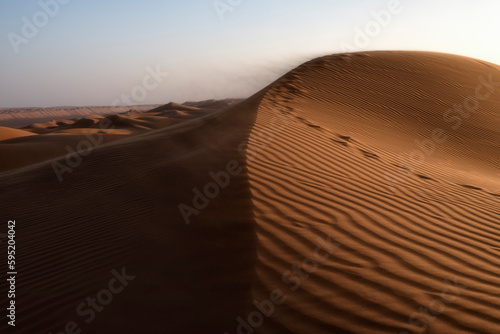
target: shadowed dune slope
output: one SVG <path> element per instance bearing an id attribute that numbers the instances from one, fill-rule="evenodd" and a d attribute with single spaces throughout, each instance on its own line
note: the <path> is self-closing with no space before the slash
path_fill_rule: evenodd
<path id="1" fill-rule="evenodd" d="M 17 220 L 17 252 L 19 272 L 16 295 L 18 324 L 15 333 L 60 333 L 68 321 L 75 321 L 85 333 L 219 333 L 232 325 L 233 319 L 244 312 L 251 301 L 251 284 L 254 274 L 255 242 L 253 214 L 245 158 L 236 149 L 247 139 L 261 95 L 257 94 L 243 104 L 159 131 L 104 146 L 84 158 L 81 164 L 60 183 L 49 162 L 23 170 L 4 173 L 0 179 L 0 211 L 3 217 Z M 191 224 L 187 226 L 178 208 L 180 201 L 192 206 L 195 186 L 202 189 L 211 178 L 209 172 L 224 170 L 231 160 L 240 174 L 232 176 L 230 184 L 197 216 L 190 217 Z M 136 276 L 121 293 L 114 296 L 112 302 L 88 324 L 89 312 L 80 317 L 76 312 L 78 306 L 107 287 L 115 268 L 119 273 L 124 266 L 128 275 Z M 6 265 L 2 264 L 2 292 L 6 287 Z M 4 320 L 0 325 L 2 333 L 7 326 Z M 88 311 L 92 307 L 86 306 L 81 311 Z"/>
<path id="2" fill-rule="evenodd" d="M 302 65 L 247 100 L 211 114 L 147 134 L 111 143 L 95 150 L 60 184 L 49 163 L 0 174 L 0 209 L 5 219 L 16 219 L 19 263 L 18 300 L 19 333 L 61 332 L 68 321 L 75 321 L 87 333 L 238 333 L 238 326 L 246 322 L 240 333 L 326 333 L 500 333 L 500 195 L 498 171 L 499 113 L 500 89 L 493 88 L 489 97 L 455 129 L 442 113 L 474 94 L 481 77 L 500 80 L 497 66 L 458 56 L 412 52 L 372 52 L 319 58 Z M 107 287 L 111 270 L 123 268 L 136 278 L 88 324 L 74 312 L 80 303 Z M 414 140 L 425 140 L 437 128 L 444 130 L 448 138 L 434 147 L 427 142 L 430 153 L 418 164 L 409 165 L 399 157 L 418 148 Z M 232 161 L 242 169 L 207 202 L 194 198 L 196 191 L 204 189 Z M 259 320 L 254 302 L 265 305 L 274 293 L 282 302 Z M 187 225 L 178 208 L 180 203 L 200 207 Z M 6 288 L 6 280 L 1 276 L 0 288 Z M 164 109 L 181 110 L 178 105 Z"/>

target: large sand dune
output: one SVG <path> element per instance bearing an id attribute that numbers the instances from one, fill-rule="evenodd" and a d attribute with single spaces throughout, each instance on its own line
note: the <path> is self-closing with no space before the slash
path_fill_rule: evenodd
<path id="1" fill-rule="evenodd" d="M 372 52 L 319 58 L 306 63 L 243 102 L 158 129 L 153 126 L 156 117 L 170 117 L 163 114 L 109 117 L 114 122 L 139 134 L 98 147 L 59 182 L 50 160 L 31 167 L 29 161 L 0 174 L 0 211 L 5 219 L 16 219 L 18 247 L 18 333 L 60 333 L 69 321 L 75 321 L 84 333 L 472 333 L 500 333 L 500 82 L 500 67 L 464 57 L 422 52 Z M 108 286 L 112 269 L 123 269 L 136 278 L 88 323 L 76 313 L 78 305 Z M 42 138 L 63 142 L 76 134 L 69 131 L 6 140 L 27 145 L 43 145 Z M 175 118 L 198 112 L 195 105 L 168 105 L 154 113 L 165 113 L 175 106 Z M 220 109 L 216 100 L 205 104 Z"/>

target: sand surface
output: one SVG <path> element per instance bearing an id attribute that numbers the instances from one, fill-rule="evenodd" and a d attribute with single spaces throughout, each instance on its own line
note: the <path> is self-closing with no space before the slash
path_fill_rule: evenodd
<path id="1" fill-rule="evenodd" d="M 79 120 L 32 126 L 20 132 L 0 129 L 2 136 L 13 136 L 0 142 L 0 211 L 5 219 L 16 219 L 18 247 L 18 333 L 59 333 L 69 321 L 75 321 L 84 333 L 362 333 L 500 333 L 500 66 L 468 58 L 425 52 L 372 52 L 358 54 L 326 56 L 300 66 L 243 102 L 231 103 L 212 100 L 201 103 L 169 104 L 144 113 L 86 116 Z M 136 277 L 89 323 L 75 312 L 79 304 L 108 286 L 112 269 L 122 270 Z M 76 147 L 86 136 L 85 129 L 105 139 L 60 181 L 53 170 L 54 161 L 66 165 L 65 146 Z M 104 118 L 116 126 L 113 133 L 98 133 Z M 205 200 L 195 197 L 197 190 L 211 194 Z M 180 204 L 191 207 L 191 214 L 181 213 Z M 1 290 L 7 287 L 2 275 Z"/>

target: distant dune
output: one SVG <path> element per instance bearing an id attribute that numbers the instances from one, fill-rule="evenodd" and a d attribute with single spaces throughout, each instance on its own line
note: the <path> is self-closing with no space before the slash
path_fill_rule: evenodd
<path id="1" fill-rule="evenodd" d="M 0 141 L 2 141 L 14 138 L 30 136 L 32 136 L 36 134 L 26 131 L 25 131 L 18 129 L 14 129 L 10 128 L 0 127 Z"/>
<path id="2" fill-rule="evenodd" d="M 145 112 L 90 116 L 69 122 L 59 120 L 18 130 L 1 128 L 0 153 L 2 157 L 0 179 L 0 210 L 6 219 L 17 219 L 20 271 L 17 296 L 19 323 L 16 333 L 59 333 L 69 321 L 75 321 L 84 333 L 301 333 L 308 334 L 331 333 L 500 333 L 500 66 L 464 57 L 437 53 L 393 51 L 334 55 L 315 59 L 300 66 L 243 102 L 231 100 L 167 105 Z M 76 312 L 77 306 L 107 286 L 111 270 L 124 268 L 136 278 L 88 323 Z M 53 165 L 68 166 L 67 146 L 76 148 L 89 133 L 102 136 L 107 143 L 82 156 L 60 180 Z M 103 124 L 112 124 L 114 133 L 100 133 Z"/>
<path id="3" fill-rule="evenodd" d="M 97 115 L 90 112 L 94 112 L 113 109 L 102 108 L 96 109 L 90 107 L 86 109 L 89 113 L 80 118 L 72 119 L 57 119 L 39 123 L 33 123 L 20 129 L 0 127 L 0 154 L 3 158 L 0 162 L 0 172 L 27 166 L 68 154 L 79 149 L 79 144 L 90 142 L 92 150 L 103 144 L 174 125 L 225 108 L 237 102 L 237 100 L 230 99 L 219 101 L 215 108 L 207 105 L 207 101 L 198 102 L 203 108 L 172 103 L 142 112 L 136 109 L 132 109 L 119 113 Z"/>
<path id="4" fill-rule="evenodd" d="M 0 126 L 19 127 L 29 124 L 29 121 L 36 119 L 40 122 L 45 122 L 51 119 L 62 118 L 74 118 L 84 116 L 91 114 L 104 114 L 125 112 L 130 109 L 130 107 L 124 106 L 115 106 L 111 107 L 105 106 L 91 106 L 87 107 L 60 107 L 38 108 L 34 107 L 30 108 L 0 108 Z M 157 106 L 155 105 L 138 105 L 133 108 L 138 111 L 147 111 Z"/>

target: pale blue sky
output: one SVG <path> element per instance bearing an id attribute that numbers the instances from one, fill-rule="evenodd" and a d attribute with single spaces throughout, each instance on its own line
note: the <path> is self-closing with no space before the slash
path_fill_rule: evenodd
<path id="1" fill-rule="evenodd" d="M 299 64 L 316 56 L 342 52 L 342 45 L 349 44 L 357 50 L 373 50 L 394 49 L 438 51 L 465 55 L 500 64 L 500 49 L 498 44 L 500 0 L 400 0 L 397 14 L 391 14 L 390 23 L 379 32 L 375 30 L 364 45 L 355 46 L 357 27 L 363 31 L 374 19 L 371 13 L 387 9 L 392 0 L 240 0 L 217 0 L 221 3 L 237 3 L 232 10 L 224 12 L 222 21 L 214 6 L 214 0 L 69 0 L 0 0 L 0 107 L 56 106 L 67 105 L 109 105 L 141 84 L 147 74 L 146 67 L 159 68 L 170 75 L 158 86 L 148 92 L 145 99 L 132 100 L 136 103 L 162 103 L 213 98 L 247 97 Z M 41 3 L 53 3 L 57 1 L 64 2 L 52 18 L 42 13 Z M 33 23 L 37 18 L 40 26 L 34 36 L 23 35 L 24 18 Z M 11 36 L 26 38 L 22 43 Z M 12 40 L 18 41 L 16 53 Z"/>

